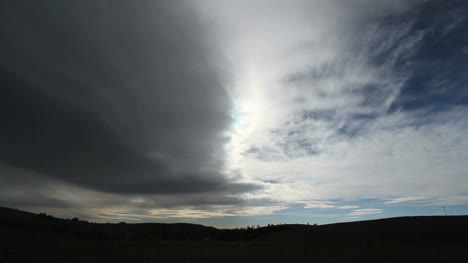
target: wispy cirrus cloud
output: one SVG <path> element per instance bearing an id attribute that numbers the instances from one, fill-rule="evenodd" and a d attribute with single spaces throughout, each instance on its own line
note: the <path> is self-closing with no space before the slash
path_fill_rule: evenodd
<path id="1" fill-rule="evenodd" d="M 464 183 L 468 179 L 464 175 L 466 153 L 462 150 L 468 143 L 464 136 L 468 124 L 462 116 L 467 112 L 466 104 L 454 100 L 464 101 L 465 90 L 455 89 L 463 86 L 464 77 L 451 76 L 441 65 L 457 60 L 457 72 L 463 69 L 459 54 L 447 46 L 441 47 L 446 57 L 432 55 L 434 40 L 446 36 L 444 29 L 435 22 L 446 17 L 445 12 L 428 12 L 439 4 L 448 10 L 457 6 L 448 7 L 440 2 L 393 2 L 381 1 L 373 3 L 356 1 L 349 5 L 336 2 L 316 1 L 316 10 L 309 10 L 306 1 L 295 1 L 293 4 L 266 5 L 263 1 L 250 5 L 235 4 L 236 8 L 250 10 L 243 14 L 232 12 L 224 22 L 233 30 L 228 38 L 238 40 L 228 45 L 231 59 L 237 74 L 236 106 L 242 114 L 232 132 L 233 138 L 229 147 L 231 168 L 254 179 L 263 181 L 274 180 L 279 184 L 269 186 L 279 200 L 294 202 L 298 200 L 356 200 L 367 198 L 386 200 L 418 195 L 436 199 L 449 196 L 453 199 L 465 190 Z M 455 100 L 425 97 L 426 83 L 435 83 L 440 78 L 438 87 L 433 86 L 433 92 L 445 92 Z M 254 12 L 262 23 L 256 23 L 246 31 L 243 23 L 249 23 L 249 12 Z M 460 45 L 464 41 L 457 41 L 461 29 L 455 27 L 451 32 L 454 45 Z M 424 64 L 435 70 L 433 75 L 425 73 Z M 427 64 L 428 59 L 440 59 L 438 63 Z M 271 17 L 279 13 L 283 14 L 273 21 Z M 434 110 L 432 106 L 441 104 L 445 106 Z M 381 9 L 385 4 L 394 8 Z M 236 19 L 245 15 L 246 19 Z"/>

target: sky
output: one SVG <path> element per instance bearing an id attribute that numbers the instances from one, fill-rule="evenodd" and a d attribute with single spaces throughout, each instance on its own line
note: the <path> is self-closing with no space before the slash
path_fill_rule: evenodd
<path id="1" fill-rule="evenodd" d="M 434 215 L 455 214 L 468 214 L 468 34 L 468 4 L 463 0 L 348 0 L 221 0 L 176 1 L 150 0 L 135 1 L 117 0 L 90 1 L 52 0 L 36 1 L 17 0 L 0 2 L 0 205 L 69 218 L 76 216 L 94 222 L 188 222 L 223 227 L 285 223 L 330 223 L 400 216 Z"/>

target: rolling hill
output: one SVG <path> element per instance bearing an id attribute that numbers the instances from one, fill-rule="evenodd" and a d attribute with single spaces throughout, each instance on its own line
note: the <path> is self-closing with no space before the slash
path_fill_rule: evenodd
<path id="1" fill-rule="evenodd" d="M 402 217 L 314 226 L 302 225 L 280 225 L 250 229 L 220 229 L 192 224 L 167 224 L 155 223 L 133 224 L 100 224 L 77 220 L 62 219 L 43 214 L 35 214 L 8 208 L 0 208 L 0 262 L 167 262 L 309 262 L 313 261 L 344 262 L 462 262 L 468 260 L 468 216 L 440 216 Z"/>

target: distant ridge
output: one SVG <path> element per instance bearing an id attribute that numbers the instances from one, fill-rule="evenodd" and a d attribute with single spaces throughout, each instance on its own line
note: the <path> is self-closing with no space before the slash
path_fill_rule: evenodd
<path id="1" fill-rule="evenodd" d="M 468 216 L 421 216 L 399 217 L 340 223 L 329 224 L 300 230 L 296 229 L 263 237 L 262 240 L 289 242 L 324 243 L 364 243 L 369 244 L 408 243 L 414 244 L 461 243 L 468 243 Z"/>
<path id="2" fill-rule="evenodd" d="M 101 263 L 105 262 L 132 263 L 191 262 L 226 262 L 266 262 L 270 263 L 301 262 L 468 262 L 468 216 L 401 217 L 324 225 L 278 225 L 265 227 L 242 229 L 221 229 L 191 224 L 165 224 L 155 223 L 133 224 L 97 224 L 75 219 L 70 220 L 57 218 L 43 214 L 34 214 L 14 209 L 0 208 L 0 263 L 14 263 L 47 262 L 53 263 L 72 262 Z"/>
<path id="3" fill-rule="evenodd" d="M 261 242 L 339 243 L 403 243 L 468 243 L 468 216 L 428 216 L 400 217 L 330 224 L 317 226 L 296 224 L 292 225 L 280 225 L 248 229 L 226 229 L 222 230 L 201 225 L 184 223 L 147 223 L 127 224 L 91 223 L 84 221 L 63 219 L 43 214 L 36 214 L 15 209 L 0 207 L 0 231 L 14 235 L 18 232 L 25 233 L 33 232 L 58 237 L 93 239 L 128 240 L 233 240 L 255 240 Z"/>
<path id="4" fill-rule="evenodd" d="M 10 230 L 26 231 L 65 236 L 71 236 L 83 238 L 102 239 L 131 240 L 195 240 L 215 237 L 218 231 L 216 228 L 193 224 L 183 223 L 175 223 L 171 224 L 161 223 L 149 223 L 127 224 L 119 223 L 115 224 L 105 223 L 92 223 L 75 219 L 63 219 L 44 214 L 36 214 L 15 209 L 0 207 L 0 231 L 2 228 Z"/>

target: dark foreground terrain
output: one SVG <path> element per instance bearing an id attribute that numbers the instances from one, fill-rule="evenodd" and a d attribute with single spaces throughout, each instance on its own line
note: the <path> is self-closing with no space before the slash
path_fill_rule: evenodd
<path id="1" fill-rule="evenodd" d="M 42 214 L 38 215 L 8 208 L 0 208 L 0 263 L 9 262 L 149 262 L 317 262 L 468 262 L 468 216 L 404 217 L 317 226 L 297 225 L 281 225 L 242 230 L 224 230 L 192 224 L 98 224 L 77 220 L 65 220 Z"/>

